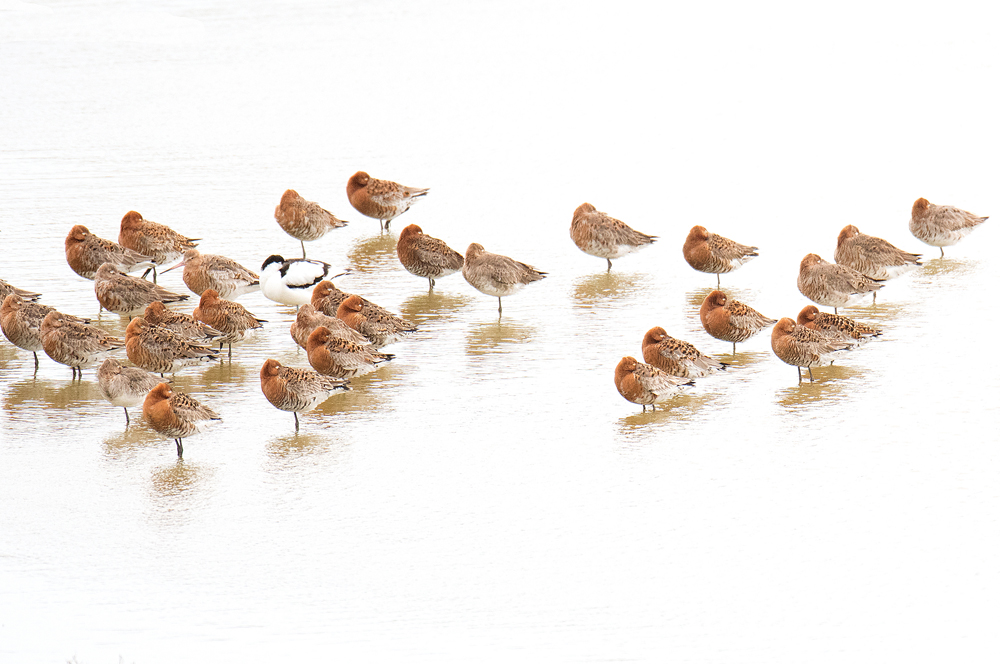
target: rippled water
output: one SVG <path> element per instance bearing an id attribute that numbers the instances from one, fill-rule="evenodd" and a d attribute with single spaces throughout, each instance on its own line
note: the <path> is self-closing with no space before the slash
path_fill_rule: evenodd
<path id="1" fill-rule="evenodd" d="M 1000 650 L 993 621 L 998 546 L 997 375 L 989 362 L 999 316 L 987 293 L 998 277 L 993 219 L 940 259 L 908 234 L 909 207 L 917 196 L 997 215 L 993 89 L 995 56 L 984 23 L 962 9 L 901 17 L 868 7 L 860 24 L 850 12 L 789 15 L 777 6 L 713 8 L 497 3 L 160 3 L 155 6 L 84 2 L 0 7 L 0 275 L 69 313 L 97 316 L 93 287 L 65 264 L 62 242 L 73 223 L 115 240 L 122 215 L 133 208 L 254 269 L 271 253 L 299 256 L 299 244 L 276 227 L 272 209 L 289 186 L 352 223 L 308 247 L 309 255 L 353 271 L 339 283 L 419 323 L 417 338 L 389 348 L 398 358 L 302 418 L 301 432 L 260 394 L 258 372 L 265 358 L 308 366 L 287 332 L 295 312 L 252 293 L 239 301 L 269 323 L 226 362 L 178 372 L 175 385 L 222 413 L 216 429 L 186 441 L 183 463 L 171 445 L 99 398 L 93 368 L 74 383 L 67 368 L 0 342 L 0 660 L 15 662 L 283 661 L 332 656 L 353 661 L 663 660 L 680 661 L 993 661 Z M 722 279 L 723 289 L 772 317 L 794 316 L 807 302 L 794 287 L 798 261 L 812 251 L 831 261 L 837 232 L 848 223 L 928 257 L 928 262 L 849 314 L 885 327 L 884 335 L 798 386 L 793 369 L 773 357 L 766 333 L 732 350 L 703 332 L 696 311 L 716 280 L 687 268 L 679 248 L 693 223 L 761 248 L 761 257 Z M 433 293 L 395 261 L 395 233 L 411 222 L 463 252 L 474 241 L 551 273 L 504 302 L 504 314 L 457 275 L 440 280 Z M 734 365 L 659 411 L 645 413 L 617 395 L 612 370 L 654 324 Z M 661 240 L 614 266 L 581 254 L 567 238 L 572 210 L 585 200 Z M 384 234 L 346 203 L 345 180 L 357 169 L 432 191 Z M 98 324 L 123 335 L 123 320 L 105 313 Z M 186 293 L 179 271 L 163 276 L 162 285 Z"/>

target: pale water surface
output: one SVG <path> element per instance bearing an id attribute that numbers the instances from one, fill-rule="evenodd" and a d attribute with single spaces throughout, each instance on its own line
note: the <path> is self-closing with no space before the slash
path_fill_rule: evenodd
<path id="1" fill-rule="evenodd" d="M 257 267 L 271 252 L 297 257 L 300 245 L 276 227 L 272 209 L 289 186 L 352 223 L 307 248 L 311 256 L 354 271 L 340 283 L 420 323 L 417 338 L 389 348 L 398 359 L 302 418 L 301 433 L 259 393 L 258 371 L 265 358 L 307 367 L 287 331 L 295 312 L 252 293 L 239 301 L 268 322 L 259 337 L 235 348 L 232 361 L 179 372 L 175 384 L 223 414 L 220 426 L 186 442 L 183 463 L 167 442 L 99 398 L 93 368 L 78 382 L 45 356 L 36 376 L 30 354 L 0 342 L 0 662 L 431 661 L 604 661 L 777 662 L 996 661 L 1000 480 L 995 329 L 1000 321 L 990 288 L 998 282 L 995 218 L 940 260 L 906 230 L 910 206 L 918 196 L 997 216 L 997 55 L 992 26 L 972 5 L 899 15 L 893 5 L 670 4 L 659 9 L 627 3 L 251 2 L 68 2 L 0 4 L 0 278 L 44 293 L 43 301 L 75 314 L 97 316 L 93 286 L 67 268 L 62 242 L 73 223 L 113 240 L 130 208 L 202 240 L 200 248 Z M 885 335 L 797 386 L 794 370 L 772 356 L 767 332 L 732 350 L 703 333 L 696 310 L 716 279 L 687 268 L 679 247 L 693 223 L 761 248 L 760 258 L 722 279 L 724 289 L 773 317 L 794 316 L 807 302 L 794 287 L 798 261 L 811 251 L 831 260 L 838 231 L 848 223 L 928 257 L 926 267 L 886 286 L 877 302 L 847 312 L 885 327 Z M 497 305 L 456 276 L 441 279 L 435 292 L 397 265 L 394 236 L 409 222 L 463 250 L 472 241 L 545 269 L 550 277 Z M 622 355 L 640 356 L 642 334 L 656 324 L 735 365 L 657 412 L 643 412 L 617 395 L 611 376 Z M 604 261 L 581 254 L 567 237 L 572 210 L 585 200 L 661 240 L 605 273 Z M 358 169 L 432 191 L 385 234 L 349 207 L 343 187 Z M 121 335 L 124 322 L 105 313 L 99 324 Z M 186 293 L 178 270 L 160 283 Z"/>

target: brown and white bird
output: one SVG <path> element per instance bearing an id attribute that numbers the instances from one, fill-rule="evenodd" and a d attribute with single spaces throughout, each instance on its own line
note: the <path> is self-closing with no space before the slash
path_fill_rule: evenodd
<path id="1" fill-rule="evenodd" d="M 827 262 L 816 254 L 810 253 L 801 260 L 797 284 L 799 291 L 808 298 L 820 305 L 834 307 L 834 313 L 840 307 L 859 303 L 868 295 L 882 288 L 881 280 L 872 279 L 857 271 L 846 266 Z"/>
<path id="2" fill-rule="evenodd" d="M 17 294 L 20 298 L 31 301 L 36 301 L 41 298 L 41 294 L 39 293 L 29 291 L 16 287 L 1 279 L 0 280 L 0 301 L 1 301 L 11 294 Z"/>
<path id="3" fill-rule="evenodd" d="M 927 244 L 941 249 L 941 257 L 945 256 L 942 247 L 954 245 L 985 221 L 989 217 L 981 217 L 952 206 L 931 204 L 926 198 L 919 198 L 913 204 L 909 226 L 910 232 L 918 239 Z"/>
<path id="4" fill-rule="evenodd" d="M 235 302 L 221 299 L 213 289 L 208 289 L 203 292 L 198 306 L 194 311 L 192 315 L 195 319 L 222 333 L 218 339 L 220 352 L 224 342 L 229 345 L 229 358 L 232 353 L 232 344 L 241 341 L 250 333 L 261 328 L 266 320 L 257 318 L 243 306 Z"/>
<path id="5" fill-rule="evenodd" d="M 819 332 L 834 339 L 846 341 L 856 345 L 883 334 L 881 329 L 855 320 L 845 316 L 820 312 L 815 305 L 807 305 L 798 314 L 796 323 Z"/>
<path id="6" fill-rule="evenodd" d="M 416 325 L 394 315 L 382 308 L 371 304 L 356 295 L 352 295 L 341 303 L 338 309 L 337 317 L 353 329 L 360 333 L 377 349 L 404 339 L 410 336 L 417 329 Z"/>
<path id="7" fill-rule="evenodd" d="M 303 252 L 303 258 L 307 257 L 303 242 L 319 240 L 329 231 L 346 226 L 348 222 L 337 218 L 331 213 L 316 203 L 304 199 L 295 190 L 289 189 L 284 192 L 274 214 L 276 221 L 283 230 L 295 239 L 299 239 Z"/>
<path id="8" fill-rule="evenodd" d="M 823 365 L 829 362 L 831 354 L 837 351 L 848 349 L 852 344 L 846 341 L 836 340 L 817 331 L 795 323 L 791 318 L 786 317 L 779 320 L 772 329 L 771 342 L 772 350 L 779 359 L 797 368 L 798 382 L 802 383 L 801 367 L 808 367 L 810 382 L 814 382 L 811 367 Z"/>
<path id="9" fill-rule="evenodd" d="M 219 357 L 218 351 L 206 346 L 192 342 L 186 337 L 169 329 L 148 324 L 143 318 L 134 318 L 126 328 L 125 348 L 129 360 L 139 367 L 158 374 L 174 373 L 183 367 L 212 362 Z"/>
<path id="10" fill-rule="evenodd" d="M 313 330 L 320 326 L 328 327 L 332 335 L 350 342 L 362 345 L 370 345 L 369 340 L 359 332 L 351 328 L 342 320 L 336 317 L 327 315 L 317 311 L 312 305 L 308 303 L 300 306 L 295 320 L 290 327 L 290 333 L 293 339 L 301 348 L 306 349 L 309 336 Z"/>
<path id="11" fill-rule="evenodd" d="M 717 371 L 725 370 L 728 365 L 702 353 L 690 343 L 670 337 L 662 327 L 654 327 L 647 332 L 642 341 L 642 351 L 645 362 L 672 375 L 687 378 L 696 378 L 706 376 Z"/>
<path id="12" fill-rule="evenodd" d="M 409 187 L 391 181 L 372 178 L 362 170 L 352 175 L 347 184 L 347 195 L 352 206 L 363 215 L 378 219 L 381 227 L 387 229 L 392 220 L 407 211 L 412 204 L 428 193 L 429 189 Z"/>
<path id="13" fill-rule="evenodd" d="M 277 409 L 293 413 L 295 420 L 295 431 L 299 431 L 299 422 L 297 414 L 310 411 L 323 402 L 339 390 L 349 391 L 349 381 L 333 378 L 314 371 L 283 366 L 277 360 L 267 359 L 261 369 L 260 374 L 261 390 L 269 402 Z"/>
<path id="14" fill-rule="evenodd" d="M 464 263 L 463 256 L 451 248 L 443 241 L 423 233 L 421 228 L 415 224 L 410 224 L 402 230 L 397 241 L 396 251 L 399 261 L 408 272 L 417 276 L 427 278 L 432 290 L 436 279 L 453 274 L 461 270 Z"/>
<path id="15" fill-rule="evenodd" d="M 215 342 L 224 335 L 219 331 L 197 320 L 193 316 L 168 309 L 163 303 L 156 301 L 147 306 L 143 314 L 146 324 L 168 329 L 181 335 L 193 342 L 199 344 L 210 344 Z"/>
<path id="16" fill-rule="evenodd" d="M 105 358 L 111 353 L 120 349 L 126 344 L 123 340 L 105 333 L 98 327 L 80 322 L 76 317 L 63 315 L 53 310 L 45 315 L 39 328 L 41 335 L 43 349 L 50 358 L 57 362 L 72 367 L 74 377 L 78 375 L 82 378 L 82 369 L 91 366 L 96 362 Z"/>
<path id="17" fill-rule="evenodd" d="M 345 292 L 334 285 L 332 281 L 327 280 L 323 280 L 314 287 L 311 294 L 311 304 L 316 311 L 335 318 L 341 303 L 348 298 L 351 294 Z"/>
<path id="18" fill-rule="evenodd" d="M 124 273 L 153 267 L 150 257 L 141 254 L 112 241 L 101 238 L 93 234 L 84 225 L 74 225 L 65 239 L 65 253 L 67 262 L 73 271 L 84 278 L 92 280 L 102 264 L 108 263 Z"/>
<path id="19" fill-rule="evenodd" d="M 196 249 L 189 249 L 184 254 L 180 263 L 163 271 L 165 273 L 183 266 L 182 280 L 192 292 L 201 295 L 205 290 L 212 289 L 219 293 L 220 297 L 231 299 L 260 289 L 260 281 L 258 275 L 231 259 L 221 255 L 203 254 Z"/>
<path id="20" fill-rule="evenodd" d="M 372 346 L 352 343 L 333 336 L 328 328 L 321 326 L 311 332 L 307 342 L 307 348 L 309 363 L 318 373 L 339 378 L 351 378 L 363 375 L 375 370 L 380 365 L 393 359 L 394 355 L 376 351 Z"/>
<path id="21" fill-rule="evenodd" d="M 639 362 L 633 357 L 627 356 L 622 358 L 616 367 L 615 374 L 615 385 L 622 397 L 631 402 L 643 406 L 644 413 L 648 404 L 655 411 L 655 404 L 667 401 L 681 391 L 681 387 L 695 384 L 689 379 L 675 376 L 653 366 Z"/>
<path id="22" fill-rule="evenodd" d="M 731 300 L 721 290 L 714 290 L 706 297 L 700 309 L 700 318 L 704 328 L 712 337 L 733 343 L 733 351 L 735 355 L 737 342 L 743 342 L 757 334 L 765 328 L 775 323 L 776 319 L 770 319 L 742 302 Z"/>
<path id="23" fill-rule="evenodd" d="M 921 255 L 903 251 L 883 239 L 861 233 L 855 225 L 847 225 L 840 231 L 834 256 L 836 263 L 849 267 L 872 279 L 885 280 L 894 278 L 921 265 L 920 260 Z"/>
<path id="24" fill-rule="evenodd" d="M 200 433 L 208 426 L 222 419 L 214 410 L 205 406 L 187 394 L 173 391 L 167 383 L 159 382 L 146 396 L 143 403 L 143 416 L 148 425 L 155 431 L 173 440 L 176 446 L 178 458 L 183 458 L 183 439 Z"/>
<path id="25" fill-rule="evenodd" d="M 141 368 L 125 366 L 113 358 L 107 358 L 100 366 L 97 373 L 99 390 L 104 398 L 114 406 L 122 407 L 126 416 L 126 427 L 131 423 L 127 408 L 141 405 L 150 390 L 162 381 L 159 378 Z"/>
<path id="26" fill-rule="evenodd" d="M 722 236 L 709 232 L 703 226 L 697 225 L 690 230 L 683 246 L 683 254 L 685 259 L 691 267 L 698 271 L 717 274 L 717 287 L 721 284 L 719 274 L 733 271 L 759 255 L 755 246 L 742 245 Z"/>
<path id="27" fill-rule="evenodd" d="M 47 314 L 56 310 L 51 307 L 27 300 L 12 292 L 3 299 L 0 309 L 0 328 L 9 341 L 15 346 L 33 353 L 36 371 L 39 365 L 37 352 L 43 350 L 41 334 L 41 323 Z M 60 314 L 61 319 L 84 324 L 90 321 L 66 314 Z"/>
<path id="28" fill-rule="evenodd" d="M 146 280 L 127 275 L 106 262 L 97 271 L 94 278 L 95 293 L 101 307 L 109 311 L 130 317 L 146 308 L 151 302 L 158 301 L 169 303 L 189 299 L 188 295 L 177 294 Z"/>
<path id="29" fill-rule="evenodd" d="M 156 267 L 176 261 L 189 249 L 196 247 L 199 238 L 189 238 L 162 224 L 146 220 L 137 211 L 128 211 L 121 220 L 118 244 L 148 257 L 152 263 L 153 281 L 156 282 Z"/>
<path id="30" fill-rule="evenodd" d="M 538 270 L 532 266 L 515 260 L 503 255 L 488 252 L 479 243 L 472 243 L 468 247 L 462 272 L 467 282 L 482 293 L 498 298 L 498 311 L 502 315 L 502 297 L 514 294 L 528 284 L 545 278 L 547 273 Z"/>
<path id="31" fill-rule="evenodd" d="M 637 251 L 655 242 L 657 237 L 637 231 L 621 221 L 599 211 L 591 203 L 582 203 L 574 212 L 570 228 L 570 236 L 578 248 L 586 254 L 606 259 L 609 273 L 612 265 L 611 261 Z"/>

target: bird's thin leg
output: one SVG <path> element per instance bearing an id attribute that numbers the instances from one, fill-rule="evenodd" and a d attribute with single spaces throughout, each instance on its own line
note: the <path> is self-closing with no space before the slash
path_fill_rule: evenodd
<path id="1" fill-rule="evenodd" d="M 183 457 L 183 447 L 181 438 L 175 438 L 175 442 L 177 449 L 179 459 Z"/>
<path id="2" fill-rule="evenodd" d="M 303 259 L 307 258 L 306 257 L 306 252 L 304 244 L 304 241 L 300 240 L 300 243 L 302 247 Z"/>
<path id="3" fill-rule="evenodd" d="M 224 346 L 224 342 L 220 341 L 219 352 L 220 350 L 220 353 Z"/>
<path id="4" fill-rule="evenodd" d="M 801 384 L 802 380 L 801 371 L 801 367 L 797 366 L 796 365 L 797 370 L 798 380 L 798 384 Z"/>
<path id="5" fill-rule="evenodd" d="M 38 353 L 33 351 L 35 372 L 37 372 L 37 371 L 39 367 L 39 362 L 37 354 Z"/>
<path id="6" fill-rule="evenodd" d="M 717 289 L 720 289 L 721 287 L 721 280 L 720 275 L 721 274 L 717 273 Z"/>
<path id="7" fill-rule="evenodd" d="M 232 353 L 232 343 L 228 344 L 228 356 L 231 361 Z"/>
<path id="8" fill-rule="evenodd" d="M 429 291 L 432 291 L 434 287 L 435 282 L 434 281 L 432 278 L 428 277 L 429 285 Z"/>
<path id="9" fill-rule="evenodd" d="M 877 291 L 873 291 L 873 306 L 874 306 L 876 301 L 877 295 Z"/>
<path id="10" fill-rule="evenodd" d="M 146 269 L 141 278 L 145 279 L 150 272 L 155 268 L 151 267 Z"/>
<path id="11" fill-rule="evenodd" d="M 838 308 L 836 307 L 834 307 L 835 313 L 836 316 L 838 312 Z"/>
<path id="12" fill-rule="evenodd" d="M 297 434 L 299 430 L 299 421 L 297 415 L 297 413 L 293 411 L 293 415 L 295 419 L 295 430 Z"/>
<path id="13" fill-rule="evenodd" d="M 642 412 L 646 412 L 646 405 L 643 404 L 642 406 L 643 410 Z"/>
<path id="14" fill-rule="evenodd" d="M 126 407 L 122 407 L 125 412 L 126 418 L 126 426 L 128 427 L 130 423 L 130 420 L 128 412 Z"/>
<path id="15" fill-rule="evenodd" d="M 736 353 L 736 344 L 737 343 L 733 342 L 733 355 L 737 354 Z"/>
<path id="16" fill-rule="evenodd" d="M 813 376 L 811 372 L 811 366 L 806 368 L 808 368 L 808 370 L 811 384 L 813 382 L 814 382 Z"/>
<path id="17" fill-rule="evenodd" d="M 943 258 L 944 256 L 943 247 L 940 247 L 941 255 L 940 257 Z"/>
<path id="18" fill-rule="evenodd" d="M 498 298 L 498 302 L 499 304 L 498 308 L 498 312 L 502 317 L 502 300 L 499 296 Z"/>
<path id="19" fill-rule="evenodd" d="M 612 265 L 610 258 L 607 259 L 608 267 L 607 272 L 610 272 Z"/>
<path id="20" fill-rule="evenodd" d="M 153 283 L 156 284 L 157 282 L 157 272 L 155 264 L 152 269 L 153 271 Z"/>
<path id="21" fill-rule="evenodd" d="M 653 412 L 655 412 L 656 411 L 655 404 L 650 404 L 650 407 Z"/>

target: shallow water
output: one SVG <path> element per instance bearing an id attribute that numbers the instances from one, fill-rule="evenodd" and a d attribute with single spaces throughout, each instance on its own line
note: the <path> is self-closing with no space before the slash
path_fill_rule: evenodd
<path id="1" fill-rule="evenodd" d="M 961 7 L 940 15 L 807 16 L 796 23 L 776 7 L 646 10 L 605 5 L 394 3 L 163 3 L 156 6 L 79 2 L 0 8 L 0 278 L 45 294 L 42 301 L 74 314 L 97 316 L 93 287 L 66 266 L 62 242 L 73 223 L 115 240 L 120 219 L 130 208 L 202 240 L 199 248 L 257 268 L 269 253 L 300 256 L 300 246 L 273 221 L 273 208 L 289 186 L 352 222 L 306 249 L 350 274 L 338 282 L 420 324 L 416 338 L 387 348 L 397 358 L 301 418 L 301 432 L 260 394 L 258 372 L 265 358 L 308 366 L 288 332 L 295 311 L 250 293 L 238 300 L 269 323 L 225 362 L 179 371 L 174 383 L 223 415 L 215 429 L 187 440 L 182 463 L 172 445 L 100 398 L 93 368 L 74 383 L 67 368 L 0 342 L 0 660 L 18 662 L 285 661 L 333 654 L 354 661 L 640 660 L 773 662 L 927 660 L 992 661 L 999 652 L 992 607 L 998 590 L 997 376 L 988 361 L 999 316 L 985 292 L 998 279 L 993 219 L 940 259 L 906 230 L 910 206 L 916 197 L 996 214 L 992 89 L 992 39 Z M 794 286 L 799 260 L 812 251 L 831 261 L 837 233 L 847 223 L 927 257 L 926 266 L 887 285 L 876 302 L 842 312 L 884 327 L 885 334 L 802 383 L 771 352 L 767 331 L 736 348 L 706 336 L 696 314 L 716 277 L 693 272 L 680 257 L 683 239 L 694 223 L 760 248 L 761 257 L 722 279 L 723 290 L 772 317 L 793 316 L 807 303 Z M 550 276 L 504 301 L 504 313 L 457 275 L 441 279 L 432 293 L 395 261 L 395 235 L 410 222 L 464 252 L 470 241 L 535 265 Z M 623 401 L 613 386 L 613 368 L 624 354 L 641 357 L 641 337 L 654 324 L 733 365 L 653 413 Z M 585 200 L 660 240 L 613 266 L 579 252 L 567 237 L 573 209 Z M 343 187 L 356 169 L 432 191 L 385 232 L 350 208 Z M 99 325 L 123 335 L 125 322 L 105 312 Z M 178 270 L 160 279 L 170 289 L 187 293 Z M 961 42 L 935 40 L 932 30 L 950 30 Z"/>

